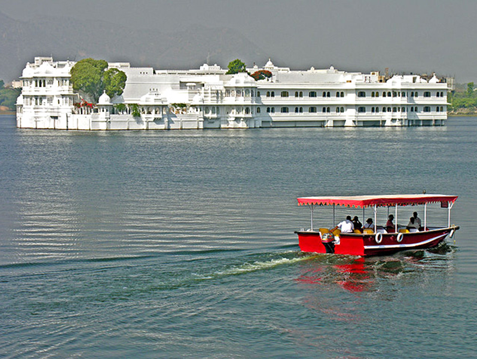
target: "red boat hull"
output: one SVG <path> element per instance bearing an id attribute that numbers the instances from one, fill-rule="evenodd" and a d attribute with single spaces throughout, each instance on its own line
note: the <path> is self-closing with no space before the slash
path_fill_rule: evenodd
<path id="1" fill-rule="evenodd" d="M 449 234 L 453 236 L 455 230 L 460 228 L 456 226 L 412 233 L 383 233 L 382 237 L 371 234 L 341 233 L 339 243 L 334 244 L 334 254 L 365 256 L 382 255 L 391 254 L 400 251 L 407 250 L 433 248 L 443 241 Z M 327 253 L 326 247 L 322 242 L 321 237 L 319 232 L 311 231 L 299 231 L 298 234 L 300 249 L 305 252 Z"/>

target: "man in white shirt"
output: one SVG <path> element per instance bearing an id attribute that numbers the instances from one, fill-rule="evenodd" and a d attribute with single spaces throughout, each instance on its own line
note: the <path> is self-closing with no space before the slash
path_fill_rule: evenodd
<path id="1" fill-rule="evenodd" d="M 351 216 L 347 216 L 345 221 L 340 222 L 335 228 L 339 228 L 342 233 L 352 233 L 354 230 L 354 225 L 352 221 L 351 220 Z"/>
<path id="2" fill-rule="evenodd" d="M 413 215 L 414 219 L 414 223 L 418 225 L 418 228 L 421 228 L 422 227 L 421 223 L 421 219 L 418 217 L 418 213 L 416 212 L 414 212 Z"/>

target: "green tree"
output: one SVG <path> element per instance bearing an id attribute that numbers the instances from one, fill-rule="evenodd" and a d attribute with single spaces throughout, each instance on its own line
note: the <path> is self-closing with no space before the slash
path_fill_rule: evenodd
<path id="1" fill-rule="evenodd" d="M 79 61 L 74 65 L 70 72 L 72 85 L 74 90 L 79 92 L 93 102 L 96 103 L 101 95 L 105 90 L 110 97 L 122 94 L 126 80 L 126 74 L 118 69 L 112 69 L 106 70 L 109 64 L 104 60 L 96 60 L 91 58 L 87 58 Z"/>
<path id="2" fill-rule="evenodd" d="M 229 69 L 226 74 L 234 74 L 242 72 L 246 72 L 246 65 L 240 60 L 239 59 L 235 59 L 228 64 L 228 69 Z"/>
<path id="3" fill-rule="evenodd" d="M 0 89 L 3 89 L 4 87 L 4 81 L 2 80 L 0 80 Z"/>
<path id="4" fill-rule="evenodd" d="M 471 82 L 467 84 L 467 97 L 473 97 L 474 89 L 474 82 Z"/>
<path id="5" fill-rule="evenodd" d="M 109 97 L 113 97 L 117 95 L 121 95 L 123 92 L 127 78 L 126 74 L 122 71 L 115 68 L 112 68 L 104 72 L 104 79 L 103 81 L 104 85 L 104 89 Z"/>

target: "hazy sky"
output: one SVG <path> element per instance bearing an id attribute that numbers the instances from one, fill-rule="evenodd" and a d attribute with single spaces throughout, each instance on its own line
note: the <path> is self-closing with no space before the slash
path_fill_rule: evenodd
<path id="1" fill-rule="evenodd" d="M 213 28 L 228 27 L 236 30 L 261 47 L 271 57 L 275 64 L 292 68 L 327 67 L 332 64 L 339 69 L 353 71 L 383 70 L 387 67 L 393 72 L 436 72 L 441 75 L 455 76 L 458 82 L 477 81 L 477 0 L 274 0 L 173 0 L 169 1 L 159 0 L 0 0 L 0 10 L 12 18 L 24 20 L 44 15 L 61 16 L 121 23 L 127 26 L 171 32 L 182 27 L 197 24 Z"/>

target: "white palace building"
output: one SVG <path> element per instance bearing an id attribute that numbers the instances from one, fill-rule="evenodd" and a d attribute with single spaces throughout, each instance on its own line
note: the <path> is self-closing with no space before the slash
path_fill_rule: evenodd
<path id="1" fill-rule="evenodd" d="M 70 82 L 70 71 L 75 63 L 71 61 L 55 61 L 50 57 L 36 57 L 34 63 L 27 63 L 21 78 L 23 82 L 22 92 L 17 101 L 17 128 L 76 130 L 140 130 L 205 129 L 237 129 L 283 127 L 342 127 L 421 126 L 443 125 L 447 117 L 447 100 L 448 82 L 435 76 L 406 75 L 382 76 L 378 71 L 367 74 L 339 71 L 332 67 L 328 69 L 297 71 L 282 67 L 276 67 L 270 60 L 263 68 L 255 67 L 247 69 L 251 74 L 259 70 L 268 70 L 272 77 L 256 81 L 246 73 L 227 75 L 226 70 L 216 65 L 210 66 L 205 64 L 196 70 L 156 70 L 151 67 L 131 67 L 129 63 L 109 63 L 109 68 L 118 68 L 127 75 L 126 85 L 122 95 L 112 99 L 104 93 L 94 105 L 81 105 L 81 98 L 74 92 Z"/>

